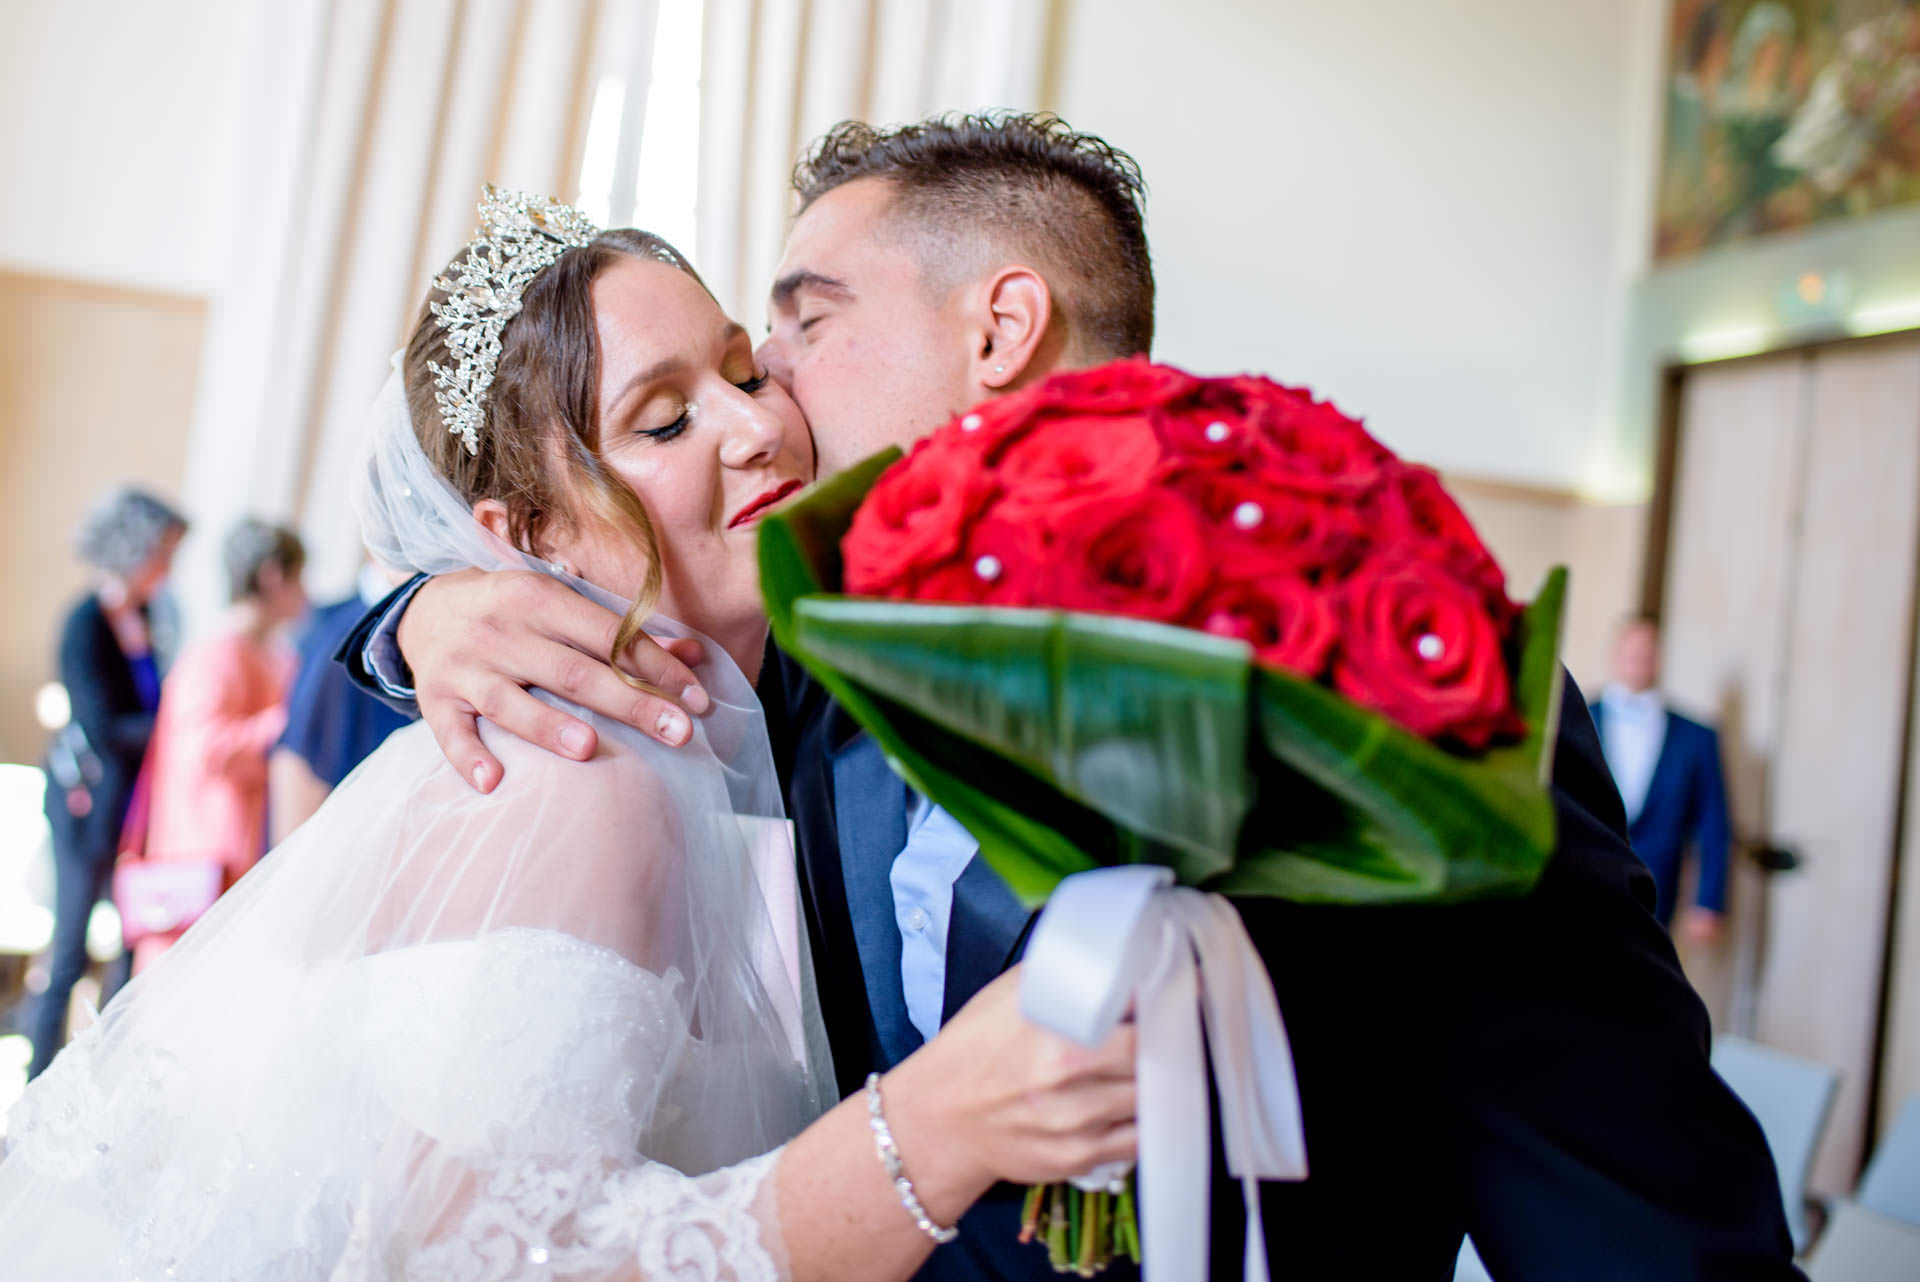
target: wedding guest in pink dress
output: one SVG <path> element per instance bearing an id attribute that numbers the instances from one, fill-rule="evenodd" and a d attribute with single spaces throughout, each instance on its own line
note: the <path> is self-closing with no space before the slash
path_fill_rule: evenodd
<path id="1" fill-rule="evenodd" d="M 247 518 L 228 535 L 223 551 L 234 603 L 214 632 L 184 650 L 166 680 L 147 764 L 152 802 L 144 857 L 155 862 L 218 864 L 220 891 L 229 887 L 257 861 L 266 847 L 268 755 L 286 725 L 286 698 L 296 659 L 283 634 L 306 611 L 307 601 L 301 579 L 305 556 L 300 540 L 290 529 Z M 136 974 L 165 952 L 183 931 L 173 930 L 145 936 L 134 945 Z"/>

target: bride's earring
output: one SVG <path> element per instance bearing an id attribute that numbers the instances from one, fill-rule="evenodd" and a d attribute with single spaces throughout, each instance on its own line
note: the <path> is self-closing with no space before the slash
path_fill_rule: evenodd
<path id="1" fill-rule="evenodd" d="M 550 568 L 557 574 L 569 577 L 576 577 L 574 569 L 570 564 L 560 560 L 549 561 Z"/>

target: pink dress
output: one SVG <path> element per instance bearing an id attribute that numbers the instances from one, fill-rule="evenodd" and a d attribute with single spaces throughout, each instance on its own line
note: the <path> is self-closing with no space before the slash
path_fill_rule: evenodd
<path id="1" fill-rule="evenodd" d="M 223 633 L 198 642 L 183 653 L 166 678 L 149 753 L 151 808 L 146 857 L 157 860 L 215 860 L 225 867 L 224 885 L 231 886 L 263 854 L 266 825 L 268 754 L 286 726 L 286 700 L 296 657 L 286 649 L 262 647 L 240 633 Z M 169 947 L 176 936 L 154 936 L 138 944 L 134 960 L 139 971 Z"/>

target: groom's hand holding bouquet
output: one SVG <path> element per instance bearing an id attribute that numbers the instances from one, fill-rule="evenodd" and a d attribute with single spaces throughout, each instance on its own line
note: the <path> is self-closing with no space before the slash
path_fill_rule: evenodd
<path id="1" fill-rule="evenodd" d="M 1054 1187 L 1029 1197 L 1027 1230 L 1046 1239 L 1057 1267 L 1091 1273 L 1115 1252 L 1138 1256 L 1161 1281 L 1205 1271 L 1209 1057 L 1230 1169 L 1249 1189 L 1248 1277 L 1265 1276 L 1256 1180 L 1307 1176 L 1292 1063 L 1271 983 L 1228 900 L 1249 895 L 1335 903 L 1438 902 L 1526 891 L 1554 849 L 1554 816 L 1547 789 L 1560 686 L 1557 644 L 1565 572 L 1555 570 L 1525 610 L 1508 600 L 1502 572 L 1431 472 L 1402 462 L 1332 405 L 1260 378 L 1205 379 L 1135 359 L 1055 377 L 964 414 L 901 457 L 893 450 L 833 480 L 762 527 L 762 573 L 776 636 L 878 741 L 908 782 L 964 823 L 999 876 L 1043 913 L 1025 955 L 1023 1002 L 1030 1015 L 1066 1034 L 1096 1041 L 1131 1007 L 1140 1023 L 1142 1236 L 1134 1231 L 1129 1199 Z"/>

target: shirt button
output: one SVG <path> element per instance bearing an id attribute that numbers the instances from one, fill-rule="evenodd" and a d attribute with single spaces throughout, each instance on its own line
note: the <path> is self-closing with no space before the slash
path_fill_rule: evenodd
<path id="1" fill-rule="evenodd" d="M 918 906 L 908 912 L 906 916 L 906 923 L 909 929 L 916 932 L 925 930 L 929 922 L 928 914 Z"/>

